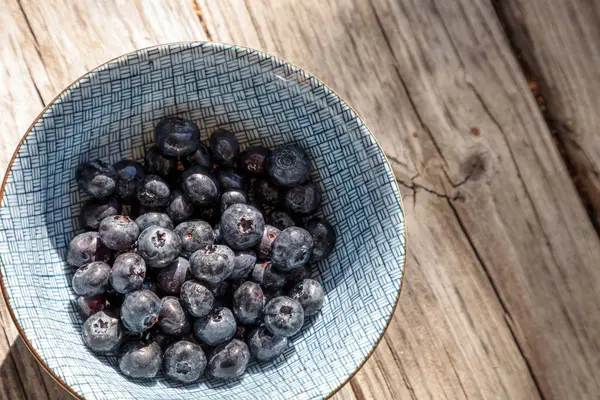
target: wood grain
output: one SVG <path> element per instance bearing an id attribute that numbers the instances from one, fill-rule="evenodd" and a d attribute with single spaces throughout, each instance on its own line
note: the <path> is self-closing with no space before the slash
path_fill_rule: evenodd
<path id="1" fill-rule="evenodd" d="M 600 231 L 600 142 L 598 135 L 600 116 L 597 111 L 600 97 L 600 34 L 600 3 L 596 1 L 578 0 L 555 0 L 550 8 L 547 1 L 540 0 L 510 0 L 495 2 L 495 6 L 504 23 L 509 38 L 531 82 L 546 117 L 567 162 L 576 185 L 586 205 L 597 231 Z"/>
<path id="2" fill-rule="evenodd" d="M 17 2 L 12 1 L 4 4 L 0 16 L 0 76 L 2 94 L 0 101 L 1 132 L 0 137 L 0 177 L 3 178 L 14 149 L 27 128 L 44 105 L 36 85 L 40 82 L 46 82 L 45 72 L 25 18 Z"/>
<path id="3" fill-rule="evenodd" d="M 420 2 L 423 7 L 417 7 L 408 1 L 391 4 L 379 1 L 376 8 L 407 89 L 442 158 L 442 172 L 432 176 L 429 182 L 441 181 L 436 190 L 447 194 L 457 219 L 497 292 L 512 332 L 543 395 L 549 398 L 589 398 L 599 393 L 598 368 L 600 312 L 596 305 L 600 295 L 599 272 L 594 261 L 599 255 L 599 242 L 571 182 L 549 132 L 529 91 L 490 4 L 484 1 Z"/>
<path id="4" fill-rule="evenodd" d="M 367 122 L 391 160 L 404 197 L 409 230 L 407 271 L 401 300 L 384 339 L 360 372 L 337 395 L 337 399 L 590 398 L 600 394 L 600 315 L 598 310 L 600 273 L 593 262 L 600 257 L 600 243 L 493 8 L 488 0 L 435 0 L 241 1 L 155 1 L 150 8 L 145 1 L 65 1 L 1 0 L 7 11 L 0 14 L 0 51 L 1 131 L 0 167 L 5 166 L 17 141 L 37 112 L 65 86 L 94 66 L 125 52 L 157 43 L 208 39 L 251 46 L 281 56 L 313 72 L 342 95 Z M 9 379 L 0 383 L 0 394 L 10 399 L 65 397 L 34 363 L 0 305 L 6 345 L 0 343 L 0 359 Z M 597 153 L 589 152 L 590 165 L 600 160 Z M 592 107 L 593 91 L 581 105 Z M 567 82 L 574 91 L 582 81 Z"/>

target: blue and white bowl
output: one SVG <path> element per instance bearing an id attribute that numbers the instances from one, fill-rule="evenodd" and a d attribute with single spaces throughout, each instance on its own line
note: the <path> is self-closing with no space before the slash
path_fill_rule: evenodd
<path id="1" fill-rule="evenodd" d="M 302 399 L 327 397 L 341 387 L 365 361 L 382 335 L 398 298 L 405 259 L 405 223 L 401 200 L 390 165 L 366 125 L 347 104 L 319 80 L 294 65 L 261 52 L 237 46 L 209 43 L 179 43 L 140 50 L 120 57 L 93 70 L 62 92 L 39 116 L 19 146 L 3 185 L 0 227 L 0 255 L 3 291 L 14 319 L 28 347 L 49 373 L 75 395 L 89 399 Z M 73 269 L 64 262 L 65 249 L 72 236 L 82 231 L 77 215 L 86 197 L 78 190 L 74 175 L 78 164 L 98 157 L 112 163 L 122 158 L 142 160 L 145 149 L 151 145 L 153 127 L 163 117 L 176 114 L 196 121 L 205 139 L 217 126 L 233 130 L 243 146 L 262 145 L 271 148 L 288 143 L 297 143 L 309 152 L 312 162 L 312 178 L 324 191 L 322 215 L 334 225 L 339 237 L 334 255 L 317 265 L 315 276 L 328 292 L 322 312 L 310 319 L 292 341 L 288 349 L 273 363 L 262 364 L 252 361 L 242 379 L 228 383 L 203 380 L 185 387 L 160 378 L 154 381 L 131 381 L 119 374 L 115 357 L 94 355 L 81 343 L 81 319 L 73 306 L 74 294 L 70 285 Z"/>

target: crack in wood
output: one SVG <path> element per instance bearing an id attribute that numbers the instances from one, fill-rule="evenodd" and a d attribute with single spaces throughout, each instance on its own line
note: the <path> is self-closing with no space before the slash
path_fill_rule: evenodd
<path id="1" fill-rule="evenodd" d="M 18 5 L 28 29 L 30 34 L 31 34 L 36 52 L 41 62 L 45 69 L 46 69 L 42 55 L 40 49 L 40 45 L 27 15 L 25 12 L 21 2 L 21 0 L 17 0 Z M 40 90 L 34 78 L 31 70 L 28 64 L 25 63 L 29 75 L 35 90 L 44 108 L 47 105 L 43 98 Z"/>
<path id="2" fill-rule="evenodd" d="M 4 326 L 0 326 L 2 330 L 3 336 L 7 346 L 9 350 L 4 362 L 6 362 L 6 359 L 9 358 L 12 365 L 12 369 L 16 375 L 19 381 L 20 385 L 19 389 L 23 393 L 23 397 L 26 398 L 27 391 L 25 389 L 25 383 L 18 369 L 14 354 L 13 355 L 12 347 L 5 329 L 4 330 Z"/>
<path id="3" fill-rule="evenodd" d="M 260 25 L 257 21 L 256 17 L 252 9 L 251 4 L 248 0 L 244 0 L 244 3 L 251 21 L 252 25 L 256 31 L 259 42 L 263 51 L 267 51 L 267 46 L 263 36 L 262 29 L 261 31 Z"/>
<path id="4" fill-rule="evenodd" d="M 353 380 L 350 380 L 350 385 L 353 392 L 357 400 L 364 400 L 366 399 L 360 387 L 356 381 L 355 383 L 355 379 L 351 379 Z"/>
<path id="5" fill-rule="evenodd" d="M 546 399 L 545 398 L 541 389 L 541 387 L 534 373 L 533 368 L 529 360 L 525 355 L 524 351 L 519 342 L 516 336 L 513 325 L 515 322 L 511 323 L 512 317 L 507 313 L 504 317 L 506 323 L 509 331 L 512 336 L 515 343 L 519 352 L 522 356 L 525 362 L 525 364 L 528 369 L 530 374 L 542 400 Z"/>
<path id="6" fill-rule="evenodd" d="M 32 36 L 35 46 L 36 51 L 40 59 L 43 60 L 41 55 L 40 46 L 39 42 L 30 22 L 30 21 L 26 13 L 23 8 L 21 0 L 17 0 L 18 5 L 20 10 L 23 15 L 25 21 L 29 31 Z"/>
<path id="7" fill-rule="evenodd" d="M 459 375 L 453 360 L 452 359 L 446 347 L 444 347 L 444 349 L 445 353 L 449 360 L 457 381 L 466 400 L 469 398 L 462 382 Z"/>
<path id="8" fill-rule="evenodd" d="M 598 172 L 593 170 L 594 165 L 590 157 L 577 141 L 570 139 L 573 135 L 572 129 L 558 119 L 553 114 L 551 107 L 540 106 L 540 112 L 553 136 L 555 144 L 575 185 L 577 192 L 583 203 L 594 228 L 598 235 L 600 235 L 600 211 L 597 204 L 600 194 L 596 193 L 594 179 L 588 176 L 588 171 L 593 173 L 598 180 Z M 535 82 L 537 97 L 542 99 L 547 98 L 553 94 L 542 73 L 542 69 L 535 58 L 534 45 L 533 40 L 524 23 L 517 25 L 518 18 L 509 10 L 510 6 L 503 5 L 500 0 L 492 0 L 492 6 L 504 31 L 507 42 L 515 55 L 516 60 L 524 75 Z M 579 155 L 587 161 L 582 166 L 577 161 Z M 573 154 L 573 150 L 578 150 L 578 154 Z"/>
<path id="9" fill-rule="evenodd" d="M 433 135 L 424 121 L 413 99 L 410 94 L 408 87 L 403 76 L 402 75 L 397 63 L 394 63 L 394 69 L 399 80 L 403 88 L 407 98 L 414 112 L 416 117 L 424 131 L 428 134 L 435 148 L 445 164 L 449 165 Z M 368 0 L 383 38 L 390 53 L 395 60 L 394 51 L 390 40 L 374 5 L 371 0 Z"/>
<path id="10" fill-rule="evenodd" d="M 522 188 L 530 203 L 539 226 L 542 233 L 545 236 L 547 245 L 552 253 L 552 249 L 546 234 L 543 229 L 539 215 L 537 210 L 522 176 L 517 162 L 507 137 L 501 125 L 489 108 L 477 89 L 471 82 L 467 81 L 468 85 L 486 113 L 495 125 L 501 134 L 504 140 L 514 166 L 516 170 L 516 174 L 521 184 Z M 484 262 L 467 230 L 464 225 L 457 210 L 450 200 L 448 203 L 456 217 L 462 230 L 463 231 L 479 262 L 488 278 L 493 289 L 505 313 L 505 321 L 507 317 L 512 321 L 510 313 L 495 284 L 487 266 Z M 508 325 L 510 332 L 519 352 L 520 353 L 531 376 L 534 384 L 541 398 L 544 399 L 544 395 L 541 388 L 539 381 L 532 367 L 531 362 L 523 350 L 523 347 L 515 333 L 512 326 Z"/>
<path id="11" fill-rule="evenodd" d="M 466 228 L 458 211 L 452 202 L 448 198 L 448 204 L 452 211 L 458 223 L 460 228 L 468 242 L 479 264 L 486 275 L 493 291 L 497 297 L 506 317 L 512 319 L 510 312 L 498 289 L 488 268 L 472 239 L 470 234 Z M 542 400 L 544 399 L 540 384 L 531 366 L 530 361 L 524 352 L 517 337 L 512 330 L 513 329 L 509 327 L 510 332 L 517 348 L 525 364 L 528 369 L 534 384 Z"/>
<path id="12" fill-rule="evenodd" d="M 459 199 L 460 195 L 450 196 L 444 193 L 440 193 L 434 190 L 422 185 L 416 183 L 412 181 L 411 182 L 410 184 L 403 181 L 399 179 L 396 179 L 396 182 L 405 187 L 412 190 L 413 190 L 414 193 L 417 189 L 421 189 L 429 193 L 441 198 L 449 200 L 454 200 Z"/>
<path id="13" fill-rule="evenodd" d="M 34 78 L 30 68 L 28 64 L 26 62 L 26 68 L 31 81 L 39 99 L 43 106 L 44 107 L 46 107 L 46 103 L 43 98 L 40 90 Z"/>
<path id="14" fill-rule="evenodd" d="M 199 0 L 190 0 L 191 5 L 192 9 L 196 15 L 201 26 L 206 36 L 209 41 L 213 41 L 213 38 L 211 34 L 205 19 L 204 14 L 201 10 L 197 2 Z"/>
<path id="15" fill-rule="evenodd" d="M 544 239 L 544 243 L 555 265 L 560 265 L 555 253 L 549 237 L 543 226 L 540 214 L 524 181 L 512 149 L 505 132 L 496 121 L 491 114 L 489 115 L 496 123 L 504 139 L 505 143 L 517 172 L 517 176 L 521 183 L 524 192 L 531 206 L 536 221 L 539 227 L 539 229 Z M 581 338 L 577 333 L 571 317 L 565 309 L 564 312 L 567 324 L 571 330 L 573 335 L 580 350 L 584 354 L 585 352 L 584 347 L 581 342 Z M 592 367 L 589 362 L 588 358 L 584 358 L 584 360 L 588 366 L 591 371 Z M 555 284 L 555 292 L 560 293 Z M 566 280 L 566 276 L 561 276 L 562 280 Z M 490 111 L 485 107 L 486 112 L 490 113 Z M 560 267 L 557 272 L 562 273 Z M 564 305 L 564 300 L 560 302 Z"/>
<path id="16" fill-rule="evenodd" d="M 409 168 L 408 164 L 407 164 L 399 159 L 386 153 L 385 152 L 386 157 L 390 160 L 397 164 L 406 168 Z"/>
<path id="17" fill-rule="evenodd" d="M 374 355 L 373 358 L 383 378 L 383 381 L 387 390 L 390 394 L 393 394 L 394 390 L 393 391 L 392 386 L 389 381 L 389 376 L 385 373 L 386 369 L 384 364 L 382 360 L 376 355 Z M 393 357 L 393 353 L 392 351 L 387 344 L 385 337 L 384 338 L 381 342 L 386 342 L 388 349 L 392 354 L 392 358 Z M 401 373 L 404 373 L 403 368 L 404 367 L 400 366 L 399 365 Z M 409 387 L 405 385 L 407 388 Z"/>
<path id="18" fill-rule="evenodd" d="M 417 400 L 417 397 L 413 387 L 410 382 L 410 380 L 407 375 L 402 362 L 397 356 L 395 351 L 393 350 L 388 342 L 386 337 L 383 341 L 391 354 L 394 361 L 399 368 L 400 373 L 403 379 L 405 386 L 409 392 L 412 400 Z"/>

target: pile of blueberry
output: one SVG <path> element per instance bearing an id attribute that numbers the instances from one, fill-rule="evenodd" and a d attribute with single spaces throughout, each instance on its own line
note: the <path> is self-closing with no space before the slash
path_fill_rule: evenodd
<path id="1" fill-rule="evenodd" d="M 135 161 L 123 160 L 111 165 L 99 160 L 80 165 L 77 174 L 78 188 L 92 197 L 81 209 L 81 221 L 87 232 L 75 236 L 69 244 L 67 262 L 77 268 L 72 281 L 79 310 L 86 319 L 82 329 L 83 341 L 95 353 L 118 353 L 120 372 L 130 378 L 153 378 L 161 371 L 167 378 L 186 383 L 194 382 L 202 375 L 217 379 L 233 379 L 243 375 L 251 356 L 261 362 L 273 360 L 286 349 L 289 337 L 300 331 L 306 317 L 318 313 L 324 302 L 324 290 L 318 282 L 310 278 L 312 263 L 325 259 L 333 250 L 336 239 L 334 229 L 325 219 L 310 217 L 318 210 L 322 195 L 319 187 L 309 180 L 310 162 L 304 150 L 295 145 L 285 145 L 271 151 L 263 147 L 251 147 L 241 153 L 238 141 L 231 132 L 220 129 L 212 133 L 208 147 L 201 143 L 199 129 L 193 121 L 169 116 L 155 126 L 155 144 L 145 154 L 145 167 Z"/>

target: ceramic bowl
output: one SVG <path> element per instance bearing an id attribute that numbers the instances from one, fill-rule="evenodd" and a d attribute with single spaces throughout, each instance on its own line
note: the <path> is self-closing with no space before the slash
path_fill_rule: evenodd
<path id="1" fill-rule="evenodd" d="M 398 299 L 405 258 L 405 227 L 401 200 L 391 168 L 376 140 L 353 110 L 327 86 L 293 64 L 255 50 L 231 45 L 193 42 L 165 45 L 140 50 L 120 57 L 94 69 L 63 91 L 38 117 L 18 147 L 3 185 L 0 221 L 0 255 L 3 291 L 14 319 L 28 347 L 50 374 L 75 395 L 88 399 L 302 399 L 327 397 L 341 387 L 365 361 L 382 335 Z M 142 160 L 145 151 L 152 143 L 152 129 L 163 116 L 177 115 L 194 120 L 201 129 L 203 141 L 218 126 L 234 131 L 243 148 L 259 144 L 270 148 L 295 142 L 307 150 L 312 161 L 312 178 L 323 190 L 324 198 L 320 213 L 334 225 L 339 238 L 334 254 L 316 266 L 314 274 L 328 293 L 321 313 L 311 318 L 293 339 L 284 354 L 272 363 L 263 364 L 252 361 L 242 379 L 230 382 L 204 380 L 188 385 L 175 384 L 164 379 L 132 381 L 119 374 L 116 357 L 94 355 L 83 345 L 81 337 L 82 321 L 73 304 L 75 296 L 70 284 L 74 270 L 65 263 L 65 248 L 72 237 L 82 231 L 78 218 L 81 205 L 87 198 L 77 188 L 74 171 L 81 162 L 98 158 L 112 163 L 122 158 Z"/>

